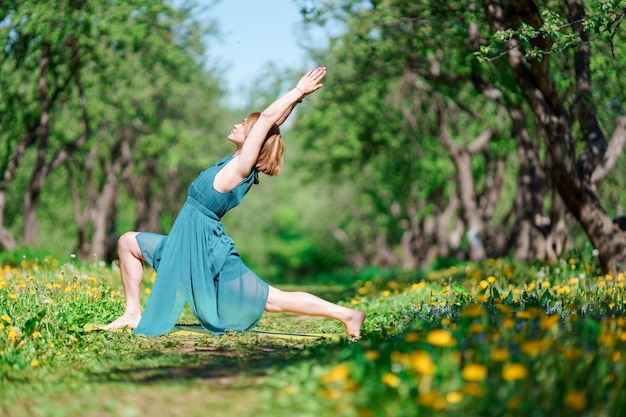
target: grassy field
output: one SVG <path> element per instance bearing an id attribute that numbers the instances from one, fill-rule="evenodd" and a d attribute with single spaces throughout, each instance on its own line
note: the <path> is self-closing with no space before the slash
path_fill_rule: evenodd
<path id="1" fill-rule="evenodd" d="M 281 337 L 244 333 L 221 336 L 174 334 L 153 338 L 122 332 L 84 331 L 87 323 L 105 323 L 118 315 L 124 306 L 116 265 L 82 265 L 50 259 L 25 259 L 0 263 L 0 416 L 273 416 L 594 416 L 626 416 L 626 331 L 624 277 L 599 274 L 592 251 L 581 255 L 570 255 L 551 267 L 492 260 L 479 264 L 466 264 L 425 272 L 345 275 L 319 280 L 318 284 L 298 287 L 343 304 L 355 306 L 368 312 L 362 340 L 354 344 L 345 339 Z M 341 325 L 330 320 L 289 315 L 265 315 L 259 325 L 260 330 L 293 333 L 341 334 Z M 193 318 L 186 309 L 180 322 L 193 325 Z M 148 273 L 145 279 L 146 298 L 154 276 Z"/>

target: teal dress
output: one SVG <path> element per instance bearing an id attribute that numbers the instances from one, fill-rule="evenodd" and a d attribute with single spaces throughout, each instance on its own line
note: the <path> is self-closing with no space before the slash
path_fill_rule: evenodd
<path id="1" fill-rule="evenodd" d="M 239 204 L 258 177 L 255 169 L 232 190 L 225 193 L 217 192 L 213 186 L 214 177 L 220 169 L 234 157 L 230 156 L 222 159 L 199 175 L 189 186 L 187 199 L 178 215 L 168 236 L 143 232 L 136 236 L 144 258 L 157 272 L 153 288 L 139 324 L 133 333 L 156 336 L 169 332 L 177 322 L 187 301 L 200 324 L 211 333 L 220 334 L 231 331 L 245 331 L 256 326 L 265 308 L 269 286 L 243 264 L 231 238 L 226 234 L 220 219 L 228 211 Z"/>

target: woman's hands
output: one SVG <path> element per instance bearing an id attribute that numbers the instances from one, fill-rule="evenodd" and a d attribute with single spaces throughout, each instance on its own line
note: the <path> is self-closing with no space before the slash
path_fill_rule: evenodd
<path id="1" fill-rule="evenodd" d="M 323 84 L 320 83 L 326 74 L 326 67 L 318 67 L 318 68 L 309 70 L 298 82 L 295 88 L 304 96 L 308 95 L 319 89 L 323 87 Z"/>

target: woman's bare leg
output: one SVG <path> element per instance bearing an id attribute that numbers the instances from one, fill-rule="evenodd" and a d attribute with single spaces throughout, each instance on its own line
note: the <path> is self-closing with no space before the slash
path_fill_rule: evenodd
<path id="1" fill-rule="evenodd" d="M 118 318 L 104 327 L 105 330 L 109 330 L 125 328 L 136 328 L 141 318 L 141 308 L 140 304 L 141 290 L 141 286 L 144 272 L 143 267 L 143 258 L 136 237 L 139 232 L 126 232 L 118 239 L 118 251 L 120 262 L 120 269 L 123 286 L 125 294 L 125 312 Z"/>
<path id="2" fill-rule="evenodd" d="M 366 316 L 364 312 L 343 307 L 327 301 L 309 293 L 303 292 L 288 292 L 280 290 L 270 286 L 269 291 L 268 298 L 265 309 L 268 312 L 286 312 L 298 314 L 325 317 L 335 319 L 342 322 L 349 337 L 357 340 L 360 336 L 360 331 Z"/>

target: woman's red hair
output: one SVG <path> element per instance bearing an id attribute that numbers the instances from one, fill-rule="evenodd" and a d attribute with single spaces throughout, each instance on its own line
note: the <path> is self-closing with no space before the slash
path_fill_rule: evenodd
<path id="1" fill-rule="evenodd" d="M 270 176 L 276 176 L 281 172 L 284 152 L 284 146 L 278 125 L 274 124 L 270 129 L 261 148 L 256 165 L 256 169 Z M 260 113 L 256 112 L 251 114 L 244 120 L 244 131 L 246 138 L 255 122 L 259 119 Z"/>

